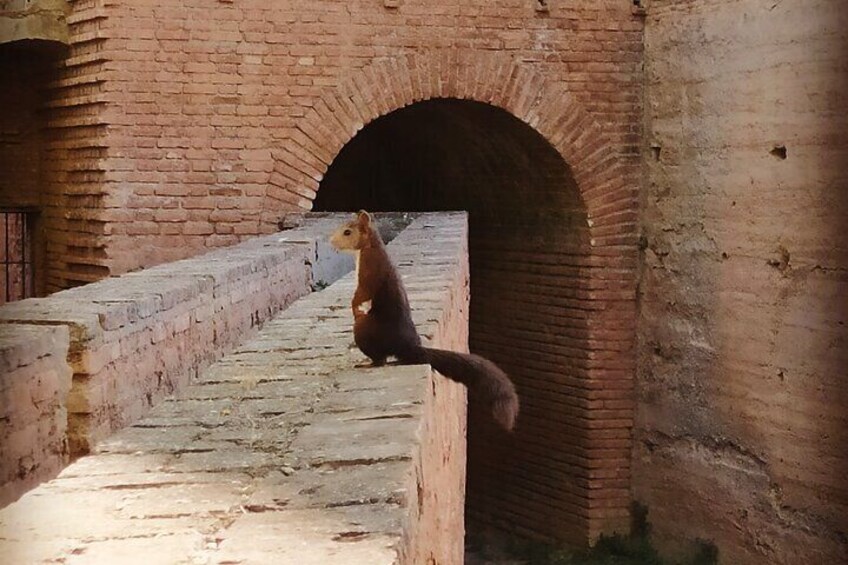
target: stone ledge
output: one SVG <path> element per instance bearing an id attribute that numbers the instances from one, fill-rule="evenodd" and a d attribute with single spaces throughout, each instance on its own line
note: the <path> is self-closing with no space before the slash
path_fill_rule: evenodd
<path id="1" fill-rule="evenodd" d="M 131 556 L 143 556 L 144 562 L 355 564 L 461 562 L 464 536 L 465 388 L 420 366 L 355 367 L 365 360 L 352 343 L 349 303 L 354 284 L 352 273 L 324 291 L 304 297 L 265 325 L 257 336 L 206 369 L 182 393 L 159 404 L 146 417 L 97 445 L 94 454 L 72 464 L 56 479 L 37 488 L 0 512 L 0 562 L 82 561 L 89 563 L 121 563 Z M 459 350 L 467 347 L 468 275 L 465 216 L 425 216 L 400 235 L 390 247 L 407 285 L 419 328 L 432 344 Z"/>

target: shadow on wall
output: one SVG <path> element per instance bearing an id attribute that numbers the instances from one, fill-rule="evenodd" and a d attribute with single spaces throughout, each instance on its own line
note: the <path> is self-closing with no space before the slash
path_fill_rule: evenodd
<path id="1" fill-rule="evenodd" d="M 0 89 L 0 233 L 0 284 L 5 285 L 0 291 L 0 303 L 46 293 L 47 245 L 52 242 L 45 229 L 43 210 L 52 204 L 46 189 L 49 165 L 47 149 L 47 118 L 43 108 L 46 85 L 57 77 L 56 62 L 66 51 L 57 43 L 42 41 L 17 41 L 10 43 L 0 43 L 0 75 L 3 79 L 3 85 Z M 7 253 L 6 242 L 11 245 Z"/>

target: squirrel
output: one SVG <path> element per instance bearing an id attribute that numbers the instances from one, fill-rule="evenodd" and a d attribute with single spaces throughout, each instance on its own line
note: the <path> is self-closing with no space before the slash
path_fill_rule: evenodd
<path id="1" fill-rule="evenodd" d="M 357 285 L 351 303 L 354 319 L 354 339 L 357 346 L 376 366 L 384 365 L 388 357 L 393 356 L 402 364 L 428 364 L 441 374 L 466 386 L 473 397 L 490 407 L 495 421 L 508 431 L 512 430 L 519 411 L 519 401 L 513 384 L 506 374 L 492 362 L 480 356 L 424 347 L 412 319 L 411 310 L 403 283 L 368 212 L 363 210 L 358 213 L 353 220 L 339 227 L 329 240 L 336 249 L 356 254 Z"/>

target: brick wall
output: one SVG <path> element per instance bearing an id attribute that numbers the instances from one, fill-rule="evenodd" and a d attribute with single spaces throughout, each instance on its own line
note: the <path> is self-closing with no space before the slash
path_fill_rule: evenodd
<path id="1" fill-rule="evenodd" d="M 441 98 L 467 99 L 500 109 L 535 130 L 573 180 L 556 195 L 568 194 L 579 207 L 582 280 L 568 281 L 568 292 L 579 294 L 580 308 L 592 312 L 577 340 L 591 347 L 547 367 L 539 397 L 554 389 L 560 400 L 570 395 L 559 380 L 577 379 L 582 428 L 569 430 L 570 478 L 580 477 L 579 525 L 553 521 L 541 513 L 520 517 L 537 536 L 584 541 L 626 524 L 626 499 L 620 485 L 627 480 L 629 461 L 620 445 L 630 426 L 626 399 L 630 393 L 636 239 L 636 192 L 638 188 L 642 19 L 629 0 L 585 1 L 552 5 L 546 10 L 527 0 L 501 2 L 437 0 L 387 7 L 384 3 L 294 2 L 219 2 L 79 0 L 73 4 L 71 53 L 52 92 L 51 190 L 57 195 L 50 221 L 58 244 L 51 249 L 51 284 L 57 288 L 182 257 L 272 230 L 283 212 L 310 208 L 323 176 L 354 134 L 377 118 L 419 101 Z M 516 193 L 517 208 L 546 197 L 527 185 L 486 195 L 494 201 Z M 562 418 L 548 437 L 556 438 L 569 424 Z M 592 391 L 611 388 L 607 399 Z M 488 159 L 499 159 L 495 146 Z M 547 498 L 547 485 L 536 496 Z M 514 505 L 527 497 L 516 493 Z"/>
<path id="2" fill-rule="evenodd" d="M 422 419 L 417 433 L 420 442 L 412 461 L 414 470 L 408 474 L 406 491 L 408 508 L 403 533 L 399 563 L 461 563 L 464 558 L 467 411 L 465 387 L 435 373 L 431 373 L 423 404 Z M 413 310 L 413 318 L 428 346 L 459 351 L 468 351 L 469 276 L 468 255 L 468 229 L 465 215 L 454 214 L 422 215 L 407 229 L 392 247 L 392 256 L 396 264 L 407 266 L 402 272 Z"/>
<path id="3" fill-rule="evenodd" d="M 323 210 L 461 209 L 470 211 L 471 300 L 471 349 L 498 362 L 516 382 L 524 407 L 515 433 L 507 436 L 491 425 L 488 413 L 477 415 L 472 404 L 469 425 L 468 519 L 471 525 L 493 525 L 544 538 L 582 544 L 603 532 L 628 530 L 630 427 L 632 392 L 633 275 L 636 263 L 635 249 L 622 246 L 599 252 L 592 247 L 589 214 L 574 175 L 579 174 L 540 133 L 506 111 L 470 101 L 437 100 L 419 103 L 373 121 L 343 148 L 323 179 L 314 205 Z M 635 226 L 635 211 L 624 208 L 616 220 Z M 594 254 L 610 253 L 608 260 Z M 617 267 L 605 274 L 603 267 Z"/>
<path id="4" fill-rule="evenodd" d="M 71 46 L 66 55 L 56 66 L 46 88 L 43 114 L 46 121 L 44 132 L 45 143 L 42 152 L 42 168 L 44 172 L 44 185 L 42 191 L 42 210 L 45 260 L 44 289 L 48 292 L 96 281 L 112 273 L 107 264 L 106 239 L 109 233 L 107 207 L 110 191 L 105 173 L 107 150 L 105 138 L 110 122 L 106 77 L 110 59 L 106 47 L 110 24 L 105 16 L 109 0 L 69 0 L 70 12 L 67 18 Z"/>
<path id="5" fill-rule="evenodd" d="M 848 458 L 845 371 L 848 361 L 848 277 L 846 166 L 848 162 L 845 53 L 848 48 L 848 12 L 839 0 L 794 3 L 740 1 L 650 2 L 646 32 L 647 90 L 647 174 L 644 199 L 645 254 L 641 290 L 638 415 L 634 467 L 634 495 L 646 508 L 657 542 L 670 553 L 689 553 L 700 539 L 718 546 L 720 563 L 837 563 L 848 555 Z"/>
<path id="6" fill-rule="evenodd" d="M 72 369 L 67 362 L 69 343 L 68 329 L 64 327 L 17 325 L 0 325 L 0 463 L 0 508 L 18 497 L 21 493 L 45 480 L 55 477 L 68 461 L 66 398 L 71 386 Z"/>
<path id="7" fill-rule="evenodd" d="M 341 87 L 370 78 L 374 59 L 402 64 L 415 55 L 423 67 L 441 59 L 479 66 L 480 73 L 497 70 L 488 65 L 495 51 L 556 83 L 606 128 L 614 148 L 636 166 L 641 22 L 626 1 L 588 2 L 538 12 L 532 2 L 409 2 L 393 10 L 376 1 L 349 6 L 333 2 L 235 3 L 179 2 L 129 2 L 114 4 L 99 0 L 73 1 L 71 23 L 72 51 L 53 90 L 51 105 L 54 109 L 53 178 L 56 198 L 65 198 L 56 209 L 86 205 L 86 215 L 54 220 L 54 227 L 67 235 L 66 249 L 55 249 L 53 256 L 67 267 L 56 267 L 55 286 L 108 271 L 114 274 L 172 259 L 268 230 L 283 210 L 310 206 L 317 178 L 341 146 L 317 138 L 325 132 L 335 141 L 334 121 L 321 126 L 303 121 Z M 364 100 L 366 122 L 387 110 L 381 102 Z M 268 182 L 284 186 L 267 192 Z M 80 272 L 76 280 L 67 271 Z"/>

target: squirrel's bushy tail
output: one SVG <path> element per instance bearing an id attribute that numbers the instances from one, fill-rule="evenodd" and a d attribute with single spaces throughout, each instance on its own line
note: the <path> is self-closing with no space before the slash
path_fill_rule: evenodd
<path id="1" fill-rule="evenodd" d="M 466 386 L 470 395 L 491 407 L 493 417 L 505 430 L 512 430 L 519 411 L 519 401 L 513 384 L 506 374 L 492 362 L 478 355 L 459 353 L 444 350 L 420 347 L 399 358 L 406 363 L 426 363 L 445 376 Z"/>

